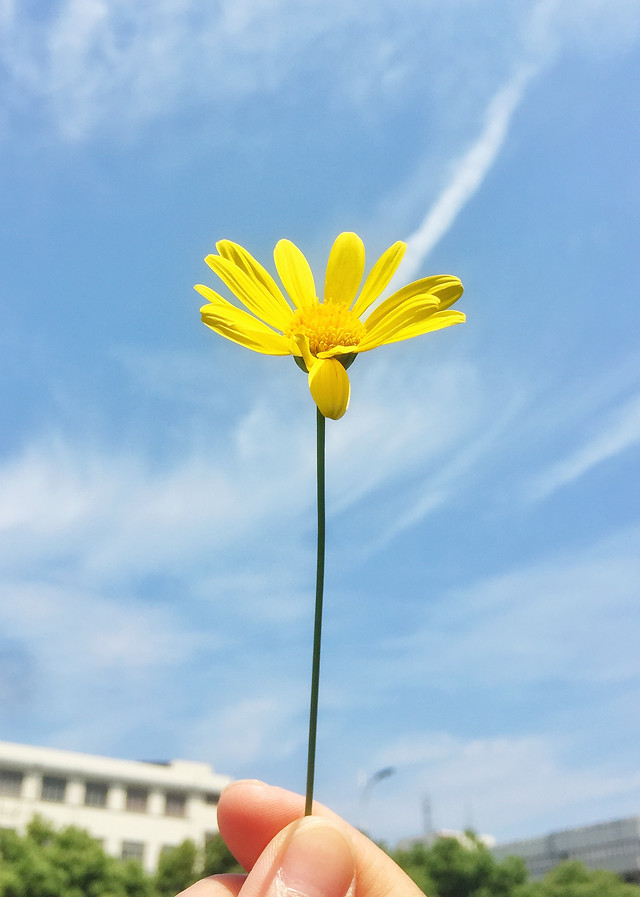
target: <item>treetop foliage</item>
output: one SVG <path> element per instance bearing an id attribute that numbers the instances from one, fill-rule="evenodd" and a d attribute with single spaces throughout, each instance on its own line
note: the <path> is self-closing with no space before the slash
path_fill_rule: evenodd
<path id="1" fill-rule="evenodd" d="M 397 850 L 390 853 L 394 859 L 429 897 L 640 897 L 640 887 L 626 883 L 613 873 L 602 871 L 589 871 L 583 864 L 576 862 L 565 862 L 554 869 L 540 882 L 527 881 L 527 873 L 524 861 L 516 857 L 509 857 L 499 863 L 484 844 L 470 834 L 463 843 L 455 838 L 439 838 L 429 846 L 419 843 L 408 850 Z"/>
<path id="2" fill-rule="evenodd" d="M 0 831 L 0 897 L 172 897 L 203 876 L 225 872 L 242 871 L 219 835 L 210 840 L 202 853 L 188 840 L 162 854 L 156 874 L 147 875 L 138 861 L 121 862 L 105 854 L 100 843 L 83 830 L 73 827 L 56 830 L 48 823 L 36 817 L 22 837 L 11 831 Z M 624 883 L 611 872 L 589 872 L 581 863 L 567 862 L 550 872 L 542 882 L 528 882 L 523 860 L 511 856 L 499 864 L 483 843 L 470 834 L 463 843 L 454 838 L 440 838 L 430 845 L 418 843 L 408 849 L 391 851 L 391 856 L 429 897 L 640 897 L 640 887 Z"/>

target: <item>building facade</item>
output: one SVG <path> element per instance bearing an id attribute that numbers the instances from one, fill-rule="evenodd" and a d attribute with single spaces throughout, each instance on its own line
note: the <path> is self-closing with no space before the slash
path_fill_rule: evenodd
<path id="1" fill-rule="evenodd" d="M 539 879 L 560 863 L 567 860 L 581 861 L 587 868 L 613 871 L 628 881 L 640 882 L 640 815 L 624 819 L 554 832 L 544 836 L 497 845 L 492 851 L 495 858 L 500 861 L 512 854 L 523 859 L 532 878 Z"/>
<path id="2" fill-rule="evenodd" d="M 148 872 L 154 872 L 161 852 L 189 838 L 200 847 L 217 832 L 217 804 L 222 790 L 232 779 L 215 773 L 209 764 L 189 761 L 149 762 L 120 760 L 48 748 L 0 742 L 0 827 L 23 833 L 29 821 L 37 814 L 58 827 L 73 825 L 83 828 L 100 841 L 108 854 L 122 859 L 137 858 Z"/>

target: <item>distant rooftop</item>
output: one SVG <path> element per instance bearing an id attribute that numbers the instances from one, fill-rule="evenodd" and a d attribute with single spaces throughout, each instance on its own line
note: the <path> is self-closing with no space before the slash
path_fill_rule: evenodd
<path id="1" fill-rule="evenodd" d="M 556 831 L 543 836 L 500 844 L 493 848 L 492 853 L 499 861 L 513 854 L 523 859 L 532 878 L 541 878 L 549 871 L 562 862 L 568 860 L 578 860 L 591 869 L 602 869 L 612 871 L 629 881 L 640 881 L 640 815 L 623 819 Z"/>
<path id="2" fill-rule="evenodd" d="M 147 761 L 120 759 L 54 748 L 19 744 L 0 741 L 0 763 L 38 768 L 45 768 L 50 771 L 57 770 L 61 773 L 70 772 L 102 773 L 124 781 L 134 780 L 138 782 L 143 780 L 150 785 L 161 785 L 171 783 L 193 787 L 204 787 L 210 784 L 210 780 L 215 778 L 225 782 L 229 780 L 227 776 L 217 776 L 212 766 L 205 762 L 178 759 L 169 761 Z"/>
<path id="3" fill-rule="evenodd" d="M 34 815 L 40 815 L 57 827 L 72 825 L 81 826 L 101 842 L 106 852 L 115 857 L 139 860 L 149 872 L 153 871 L 163 850 L 190 838 L 201 850 L 207 840 L 217 832 L 217 805 L 223 788 L 231 781 L 230 777 L 217 774 L 209 763 L 188 760 L 142 761 L 112 758 L 46 747 L 0 742 L 0 828 L 23 833 Z"/>

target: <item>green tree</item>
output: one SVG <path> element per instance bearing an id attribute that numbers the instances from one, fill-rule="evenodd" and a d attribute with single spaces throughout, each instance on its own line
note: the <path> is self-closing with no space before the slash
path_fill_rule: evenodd
<path id="1" fill-rule="evenodd" d="M 67 827 L 59 831 L 42 819 L 36 818 L 30 823 L 24 836 L 8 831 L 0 833 L 0 897 L 156 897 L 152 881 L 144 872 L 139 863 L 121 863 L 106 855 L 101 845 L 85 831 L 74 827 Z"/>
<path id="2" fill-rule="evenodd" d="M 390 853 L 394 859 L 424 893 L 432 897 L 438 897 L 435 884 L 431 878 L 427 871 L 427 863 L 428 849 L 425 844 L 419 843 L 406 850 L 398 850 Z"/>
<path id="3" fill-rule="evenodd" d="M 157 897 L 157 894 L 152 877 L 147 874 L 144 870 L 142 864 L 138 861 L 131 859 L 123 863 L 118 863 L 120 878 L 123 891 L 124 897 Z"/>
<path id="4" fill-rule="evenodd" d="M 202 874 L 206 876 L 216 874 L 232 872 L 243 872 L 245 871 L 235 859 L 220 834 L 217 834 L 207 840 L 204 851 L 204 857 Z"/>
<path id="5" fill-rule="evenodd" d="M 193 841 L 185 840 L 179 845 L 163 852 L 159 860 L 158 867 L 155 877 L 155 888 L 160 897 L 173 897 L 194 882 L 200 877 L 200 871 L 198 867 L 198 851 Z"/>
<path id="6" fill-rule="evenodd" d="M 471 834 L 466 834 L 464 841 L 453 838 L 439 838 L 429 847 L 420 843 L 407 851 L 396 851 L 391 855 L 429 897 L 511 897 L 515 887 L 526 880 L 526 868 L 523 862 L 515 858 L 511 858 L 499 864 L 484 844 Z"/>
<path id="7" fill-rule="evenodd" d="M 100 843 L 85 831 L 75 827 L 66 827 L 56 833 L 44 848 L 45 854 L 56 874 L 56 881 L 62 881 L 61 893 L 68 897 L 105 897 L 109 894 L 118 897 L 124 892 L 121 871 L 116 861 L 106 855 Z"/>
<path id="8" fill-rule="evenodd" d="M 56 897 L 61 894 L 64 886 L 64 876 L 52 863 L 48 847 L 55 834 L 53 827 L 41 820 L 35 818 L 29 826 L 26 834 L 22 837 L 11 831 L 5 831 L 0 834 L 0 855 L 2 859 L 3 877 L 1 897 Z"/>
<path id="9" fill-rule="evenodd" d="M 561 864 L 549 872 L 541 882 L 531 882 L 518 887 L 515 891 L 513 897 L 640 897 L 640 887 L 623 882 L 615 873 L 607 871 L 590 871 L 580 862 L 570 861 Z"/>

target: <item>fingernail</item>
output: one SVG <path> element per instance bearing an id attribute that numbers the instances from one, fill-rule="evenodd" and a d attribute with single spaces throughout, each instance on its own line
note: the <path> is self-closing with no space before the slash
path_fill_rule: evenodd
<path id="1" fill-rule="evenodd" d="M 230 782 L 222 788 L 221 795 L 239 786 L 256 786 L 267 787 L 263 781 L 256 779 L 238 779 Z"/>
<path id="2" fill-rule="evenodd" d="M 302 820 L 294 830 L 282 856 L 278 873 L 278 890 L 283 897 L 345 897 L 352 891 L 355 877 L 355 866 L 350 842 L 337 828 L 318 818 L 309 817 Z"/>

